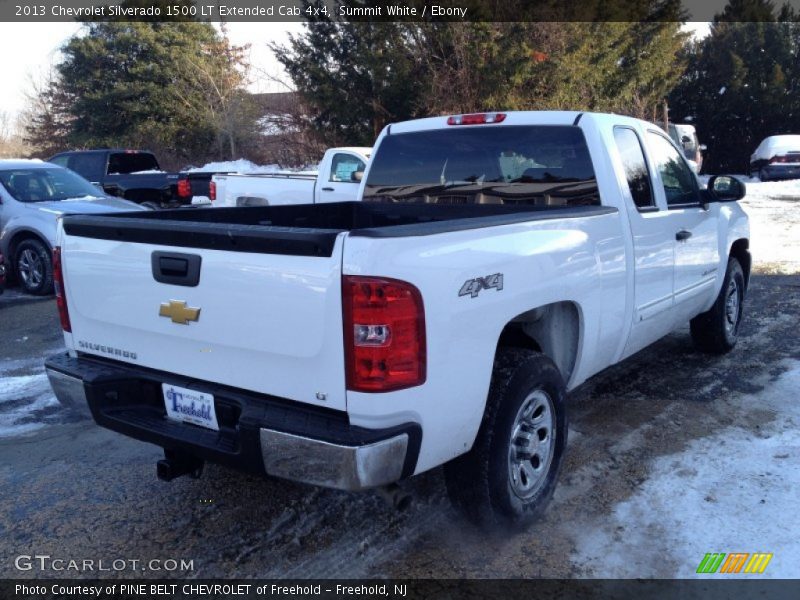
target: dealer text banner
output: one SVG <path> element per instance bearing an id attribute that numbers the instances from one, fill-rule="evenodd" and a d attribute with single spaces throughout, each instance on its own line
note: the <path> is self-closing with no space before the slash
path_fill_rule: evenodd
<path id="1" fill-rule="evenodd" d="M 42 599 L 75 600 L 99 599 L 104 600 L 215 600 L 226 598 L 241 600 L 274 600 L 315 599 L 322 600 L 377 599 L 400 600 L 434 599 L 439 600 L 459 600 L 463 598 L 481 598 L 503 600 L 514 598 L 568 598 L 572 600 L 594 599 L 655 598 L 662 600 L 681 600 L 701 597 L 705 600 L 747 600 L 759 598 L 774 600 L 796 600 L 800 595 L 800 580 L 749 580 L 735 579 L 713 580 L 704 579 L 690 580 L 559 580 L 547 579 L 515 580 L 322 580 L 116 580 L 43 580 L 0 580 L 0 598 L 7 600 L 38 600 Z"/>
<path id="2" fill-rule="evenodd" d="M 338 21 L 467 21 L 480 22 L 547 21 L 616 21 L 621 22 L 654 21 L 709 21 L 724 8 L 725 0 L 684 0 L 672 3 L 661 3 L 648 0 L 606 0 L 592 3 L 581 0 L 544 0 L 533 2 L 526 0 L 402 0 L 395 2 L 363 0 L 310 0 L 306 1 L 234 0 L 63 0 L 52 2 L 17 0 L 0 0 L 0 22 L 106 21 L 179 21 L 188 19 L 209 21 L 280 22 L 333 20 Z M 800 0 L 784 0 L 781 4 L 787 3 L 796 10 L 800 10 Z"/>

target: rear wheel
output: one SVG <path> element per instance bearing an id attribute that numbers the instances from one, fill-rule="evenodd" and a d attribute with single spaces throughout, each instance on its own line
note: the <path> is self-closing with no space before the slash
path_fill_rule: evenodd
<path id="1" fill-rule="evenodd" d="M 761 182 L 766 182 L 770 180 L 770 178 L 765 169 L 763 169 L 763 168 L 759 170 L 759 178 Z"/>
<path id="2" fill-rule="evenodd" d="M 715 354 L 721 354 L 729 352 L 736 344 L 743 311 L 743 305 L 745 288 L 743 271 L 740 264 L 736 258 L 730 258 L 721 290 L 712 308 L 691 320 L 690 325 L 692 338 L 696 346 L 702 351 Z"/>
<path id="3" fill-rule="evenodd" d="M 542 354 L 522 349 L 500 349 L 498 353 L 484 418 L 473 448 L 467 453 L 445 465 L 445 481 L 451 501 L 468 519 L 479 525 L 510 524 L 525 526 L 533 521 L 543 512 L 554 491 L 566 442 L 567 428 L 565 405 L 565 386 L 560 373 L 554 363 Z"/>
<path id="4" fill-rule="evenodd" d="M 21 242 L 15 252 L 15 271 L 21 286 L 27 293 L 35 295 L 47 295 L 53 292 L 53 275 L 51 255 L 47 247 L 40 241 L 36 239 L 28 239 Z"/>

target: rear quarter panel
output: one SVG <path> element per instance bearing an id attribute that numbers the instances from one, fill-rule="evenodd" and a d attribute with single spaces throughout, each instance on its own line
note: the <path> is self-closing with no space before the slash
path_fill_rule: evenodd
<path id="1" fill-rule="evenodd" d="M 625 310 L 625 249 L 618 212 L 598 216 L 540 221 L 424 236 L 374 239 L 349 235 L 344 244 L 343 274 L 383 276 L 408 281 L 420 288 L 425 308 L 427 351 L 427 380 L 422 386 L 383 394 L 348 393 L 347 402 L 351 423 L 375 429 L 414 420 L 422 425 L 423 437 L 417 472 L 425 471 L 470 449 L 481 422 L 490 383 L 496 346 L 502 330 L 514 317 L 539 306 L 566 301 L 576 304 L 581 321 L 579 358 L 569 383 L 570 388 L 612 362 L 617 348 Z M 502 272 L 504 279 L 503 290 L 485 289 L 475 298 L 458 295 L 466 280 Z"/>

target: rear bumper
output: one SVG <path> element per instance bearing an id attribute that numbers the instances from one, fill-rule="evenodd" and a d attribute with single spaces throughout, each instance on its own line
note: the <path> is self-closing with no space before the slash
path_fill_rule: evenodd
<path id="1" fill-rule="evenodd" d="M 421 439 L 421 428 L 416 422 L 379 430 L 351 426 L 346 414 L 339 411 L 325 410 L 270 396 L 260 395 L 157 371 L 97 358 L 82 357 L 74 358 L 61 353 L 46 360 L 46 371 L 56 396 L 62 404 L 80 412 L 89 413 L 99 425 L 137 439 L 158 445 L 168 450 L 180 452 L 252 473 L 270 475 L 320 486 L 348 490 L 359 490 L 393 483 L 410 476 L 415 470 Z M 213 394 L 220 430 L 216 431 L 167 419 L 161 388 L 162 382 Z"/>
<path id="2" fill-rule="evenodd" d="M 788 165 L 777 165 L 776 164 L 763 166 L 761 170 L 771 180 L 779 180 L 800 179 L 800 166 Z"/>

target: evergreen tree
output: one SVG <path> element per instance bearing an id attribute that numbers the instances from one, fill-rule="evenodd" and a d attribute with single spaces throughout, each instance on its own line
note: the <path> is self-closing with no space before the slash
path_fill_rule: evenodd
<path id="1" fill-rule="evenodd" d="M 51 150 L 54 143 L 69 147 L 129 146 L 153 149 L 174 165 L 222 155 L 235 157 L 238 142 L 256 132 L 256 116 L 250 109 L 245 91 L 245 63 L 241 49 L 234 48 L 208 23 L 187 20 L 179 22 L 86 22 L 82 32 L 69 40 L 62 49 L 64 60 L 57 67 L 57 73 L 38 99 L 42 109 L 29 121 L 28 136 L 43 152 Z M 46 143 L 51 130 L 59 134 Z"/>
<path id="2" fill-rule="evenodd" d="M 363 22 L 356 23 L 339 22 L 325 18 L 307 23 L 305 34 L 292 37 L 287 47 L 271 46 L 278 60 L 284 67 L 298 90 L 309 103 L 313 112 L 309 123 L 329 145 L 339 145 L 345 143 L 370 145 L 386 123 L 416 116 L 415 100 L 420 93 L 422 80 L 409 49 L 408 27 L 400 23 Z"/>
<path id="3" fill-rule="evenodd" d="M 770 135 L 797 132 L 800 128 L 800 72 L 798 57 L 800 47 L 800 25 L 792 11 L 785 5 L 776 16 L 774 3 L 765 0 L 732 0 L 714 20 L 709 37 L 687 49 L 689 65 L 685 75 L 671 96 L 670 103 L 673 120 L 694 119 L 700 139 L 709 146 L 709 152 L 705 163 L 709 171 L 746 173 L 749 168 L 749 156 L 761 140 Z"/>
<path id="4" fill-rule="evenodd" d="M 667 0 L 657 5 L 657 12 L 641 13 L 652 20 L 644 23 L 616 22 L 493 22 L 473 23 L 451 22 L 409 23 L 346 22 L 327 17 L 315 17 L 307 22 L 305 34 L 292 38 L 288 47 L 272 47 L 311 111 L 308 123 L 328 143 L 372 143 L 384 123 L 422 116 L 492 110 L 565 109 L 614 111 L 641 116 L 650 115 L 654 107 L 662 102 L 683 71 L 681 50 L 687 36 L 680 32 L 678 0 Z"/>

